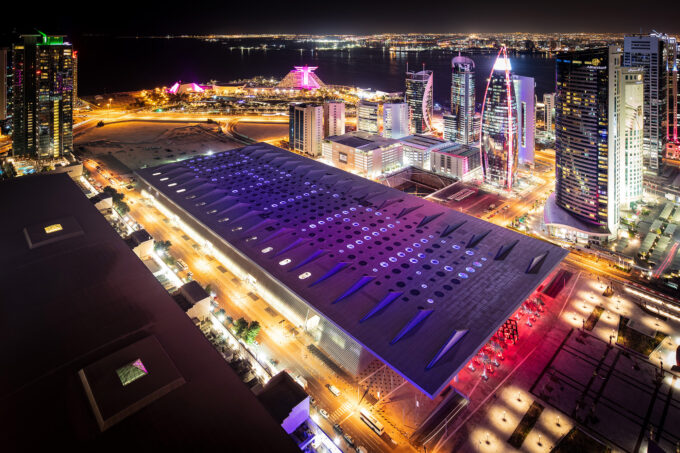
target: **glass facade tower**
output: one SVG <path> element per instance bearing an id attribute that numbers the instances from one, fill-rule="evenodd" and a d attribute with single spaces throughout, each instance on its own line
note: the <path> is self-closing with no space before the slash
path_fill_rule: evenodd
<path id="1" fill-rule="evenodd" d="M 61 37 L 42 35 L 22 35 L 23 43 L 13 45 L 12 83 L 13 131 L 12 135 L 14 155 L 35 158 L 57 158 L 73 150 L 73 53 L 71 44 L 66 42 Z"/>
<path id="2" fill-rule="evenodd" d="M 433 72 L 429 70 L 425 70 L 418 72 L 406 72 L 406 79 L 405 101 L 409 107 L 410 113 L 411 133 L 420 134 L 428 132 L 432 129 L 433 106 Z"/>
<path id="3" fill-rule="evenodd" d="M 475 141 L 475 132 L 473 126 L 475 110 L 475 65 L 473 60 L 459 55 L 452 59 L 451 111 L 452 121 L 453 121 L 452 128 L 453 133 L 450 139 L 455 142 L 466 145 L 472 145 Z"/>
<path id="4" fill-rule="evenodd" d="M 623 66 L 643 68 L 644 90 L 644 133 L 643 160 L 646 170 L 660 175 L 663 169 L 663 158 L 669 138 L 669 121 L 668 112 L 677 109 L 677 100 L 671 97 L 669 88 L 674 82 L 674 76 L 673 69 L 677 60 L 677 43 L 676 39 L 663 34 L 654 33 L 649 35 L 626 36 L 624 40 L 623 59 Z"/>
<path id="5" fill-rule="evenodd" d="M 485 182 L 506 189 L 511 189 L 514 183 L 518 162 L 517 120 L 516 115 L 517 110 L 511 73 L 511 67 L 507 55 L 505 46 L 499 52 L 495 63 L 488 81 L 482 108 L 481 142 L 482 165 Z"/>
<path id="6" fill-rule="evenodd" d="M 625 104 L 619 97 L 617 80 L 620 74 L 621 50 L 613 47 L 593 49 L 558 54 L 556 60 L 556 114 L 555 119 L 556 141 L 556 204 L 573 216 L 605 234 L 613 235 L 617 232 L 619 220 L 619 187 L 616 180 L 621 174 L 621 164 L 618 158 L 618 121 L 617 105 Z"/>

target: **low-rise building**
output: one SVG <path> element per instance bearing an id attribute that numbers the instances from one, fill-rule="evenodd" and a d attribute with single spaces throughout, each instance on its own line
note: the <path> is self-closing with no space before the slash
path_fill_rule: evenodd
<path id="1" fill-rule="evenodd" d="M 139 258 L 143 260 L 151 256 L 154 245 L 154 240 L 150 234 L 145 230 L 141 229 L 130 234 L 125 240 L 125 241 L 132 250 Z"/>
<path id="2" fill-rule="evenodd" d="M 333 166 L 369 178 L 375 178 L 384 173 L 403 167 L 402 147 L 398 140 L 385 138 L 378 135 L 360 131 L 355 131 L 339 136 L 330 137 L 322 143 L 323 158 Z"/>
<path id="3" fill-rule="evenodd" d="M 403 146 L 403 158 L 405 166 L 414 166 L 421 169 L 430 170 L 430 152 L 452 143 L 434 136 L 419 134 L 415 134 L 399 139 Z"/>
<path id="4" fill-rule="evenodd" d="M 430 151 L 430 168 L 433 172 L 443 174 L 467 181 L 481 175 L 481 157 L 479 148 L 460 144 L 450 144 L 450 145 Z"/>

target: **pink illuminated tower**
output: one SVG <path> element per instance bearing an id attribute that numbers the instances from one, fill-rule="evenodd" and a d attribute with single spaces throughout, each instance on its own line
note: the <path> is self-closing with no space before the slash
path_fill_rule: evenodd
<path id="1" fill-rule="evenodd" d="M 514 113 L 516 109 L 516 101 L 513 94 L 513 87 L 511 73 L 511 66 L 504 45 L 499 51 L 488 81 L 482 106 L 480 149 L 485 182 L 505 189 L 510 190 L 514 183 L 518 162 L 517 129 L 517 120 Z"/>
<path id="2" fill-rule="evenodd" d="M 299 85 L 300 88 L 309 89 L 315 89 L 319 88 L 319 84 L 316 81 L 313 72 L 319 67 L 310 67 L 306 65 L 304 66 L 295 66 L 294 69 L 298 73 L 300 78 Z"/>

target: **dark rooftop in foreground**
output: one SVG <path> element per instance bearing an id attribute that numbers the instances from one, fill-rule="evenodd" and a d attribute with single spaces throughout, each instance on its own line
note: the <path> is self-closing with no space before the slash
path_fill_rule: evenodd
<path id="1" fill-rule="evenodd" d="M 557 246 L 512 231 L 263 143 L 139 171 L 138 175 L 196 219 L 215 232 L 353 338 L 429 395 L 436 395 L 561 262 L 567 252 Z"/>
<path id="2" fill-rule="evenodd" d="M 0 361 L 4 364 L 0 379 L 0 443 L 5 451 L 132 451 L 193 451 L 214 449 L 236 451 L 300 451 L 289 437 L 122 240 L 66 173 L 21 177 L 0 183 L 0 250 L 0 285 L 3 291 L 0 300 Z"/>

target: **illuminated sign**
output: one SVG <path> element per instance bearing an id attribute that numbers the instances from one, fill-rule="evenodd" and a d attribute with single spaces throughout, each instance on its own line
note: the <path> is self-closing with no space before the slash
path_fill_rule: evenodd
<path id="1" fill-rule="evenodd" d="M 45 233 L 49 234 L 63 230 L 63 228 L 61 224 L 53 224 L 45 227 L 44 228 Z"/>

